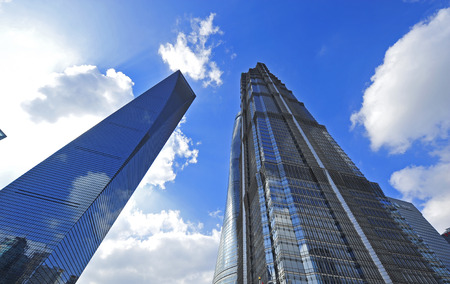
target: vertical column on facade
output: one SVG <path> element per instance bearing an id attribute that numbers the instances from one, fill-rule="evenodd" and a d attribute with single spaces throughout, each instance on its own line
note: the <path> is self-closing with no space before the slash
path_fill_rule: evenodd
<path id="1" fill-rule="evenodd" d="M 386 283 L 393 283 L 386 271 L 384 267 L 364 233 L 358 222 L 342 196 L 342 195 L 331 177 L 328 171 L 323 164 L 302 128 L 297 121 L 294 116 L 288 105 L 284 99 L 276 85 L 272 80 L 268 72 L 264 67 L 263 69 L 267 76 L 271 84 L 281 100 L 288 113 L 291 115 L 294 122 L 297 128 L 301 134 L 304 140 L 307 144 L 309 149 L 313 154 L 315 159 L 319 165 L 324 171 L 327 179 L 330 185 L 340 202 L 346 213 L 348 217 L 352 222 L 355 229 L 358 233 L 363 243 L 380 273 Z"/>

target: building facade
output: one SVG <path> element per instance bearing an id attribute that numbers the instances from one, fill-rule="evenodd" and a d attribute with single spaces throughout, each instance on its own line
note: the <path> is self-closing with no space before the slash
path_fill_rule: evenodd
<path id="1" fill-rule="evenodd" d="M 4 139 L 5 137 L 6 139 L 6 134 L 0 129 L 0 140 Z"/>
<path id="2" fill-rule="evenodd" d="M 181 73 L 177 71 L 117 111 L 33 168 L 0 191 L 0 283 L 75 283 L 123 208 L 195 97 L 194 93 Z"/>
<path id="3" fill-rule="evenodd" d="M 241 184 L 239 167 L 241 148 L 241 114 L 239 113 L 236 117 L 234 124 L 232 138 L 230 160 L 229 178 L 225 212 L 221 235 L 221 238 L 213 282 L 215 284 L 232 284 L 237 283 L 237 268 L 238 258 L 237 247 L 238 243 L 237 228 L 237 224 L 240 208 L 240 184 Z"/>
<path id="4" fill-rule="evenodd" d="M 413 243 L 419 248 L 419 252 L 427 259 L 433 270 L 442 278 L 444 283 L 450 283 L 450 277 L 449 273 L 450 269 L 450 245 L 423 216 L 422 214 L 412 203 L 389 197 L 387 199 L 386 206 L 392 216 Z"/>
<path id="5" fill-rule="evenodd" d="M 227 209 L 229 200 L 240 206 L 236 219 L 237 251 L 237 266 L 234 283 L 281 283 L 285 284 L 316 283 L 441 283 L 439 277 L 383 206 L 384 193 L 376 183 L 368 181 L 330 135 L 325 127 L 317 122 L 305 107 L 279 79 L 269 72 L 265 64 L 260 63 L 241 76 L 241 149 L 239 170 L 240 176 L 239 201 L 227 198 Z M 221 249 L 226 246 L 228 231 L 223 233 L 220 245 Z M 216 275 L 220 274 L 222 266 L 216 266 Z"/>
<path id="6" fill-rule="evenodd" d="M 447 230 L 442 234 L 442 238 L 443 236 L 444 238 L 450 245 L 450 228 L 445 229 Z"/>

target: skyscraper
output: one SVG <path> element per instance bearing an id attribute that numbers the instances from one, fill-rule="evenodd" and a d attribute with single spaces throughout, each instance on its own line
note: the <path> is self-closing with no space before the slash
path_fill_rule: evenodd
<path id="1" fill-rule="evenodd" d="M 0 283 L 75 283 L 141 180 L 195 97 L 194 93 L 181 73 L 177 71 L 117 111 L 36 166 L 0 191 Z"/>
<path id="2" fill-rule="evenodd" d="M 4 139 L 5 137 L 6 139 L 6 136 L 2 130 L 0 128 L 0 140 Z"/>
<path id="3" fill-rule="evenodd" d="M 447 228 L 446 230 L 442 235 L 442 236 L 450 245 L 450 228 Z"/>
<path id="4" fill-rule="evenodd" d="M 229 175 L 228 188 L 225 213 L 224 218 L 221 236 L 221 240 L 217 260 L 213 283 L 215 284 L 236 283 L 237 279 L 237 271 L 238 257 L 237 247 L 238 243 L 237 228 L 237 224 L 240 208 L 240 176 L 239 167 L 241 148 L 241 114 L 239 113 L 236 117 L 233 130 L 231 147 Z"/>
<path id="5" fill-rule="evenodd" d="M 239 202 L 230 197 L 230 186 L 227 201 L 227 213 L 230 202 L 238 205 L 237 218 L 229 219 L 226 212 L 215 275 L 214 283 L 404 283 L 438 283 L 442 281 L 382 205 L 386 197 L 378 185 L 367 180 L 329 134 L 325 126 L 320 125 L 278 78 L 271 74 L 264 64 L 258 63 L 256 67 L 241 75 L 241 148 L 239 169 L 240 173 Z M 227 247 L 227 241 L 237 235 L 237 246 Z M 222 280 L 218 278 L 229 267 L 227 279 Z M 237 164 L 232 161 L 230 172 L 237 172 Z M 237 233 L 230 233 L 229 228 L 235 228 Z M 229 260 L 229 266 L 223 265 L 224 260 Z M 232 264 L 237 258 L 237 270 Z M 231 219 L 236 225 L 229 224 Z M 237 140 L 233 135 L 233 144 Z"/>
<path id="6" fill-rule="evenodd" d="M 386 207 L 399 225 L 413 243 L 419 248 L 419 252 L 427 259 L 434 271 L 445 279 L 446 283 L 450 283 L 450 277 L 448 274 L 450 270 L 450 245 L 423 216 L 422 214 L 412 203 L 389 197 L 387 197 Z"/>

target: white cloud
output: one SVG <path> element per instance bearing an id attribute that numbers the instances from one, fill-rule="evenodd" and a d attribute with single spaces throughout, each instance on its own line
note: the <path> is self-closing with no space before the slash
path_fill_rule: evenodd
<path id="1" fill-rule="evenodd" d="M 203 82 L 203 86 L 206 87 L 209 85 L 211 85 L 214 83 L 217 85 L 221 85 L 222 83 L 221 76 L 223 73 L 224 72 L 220 70 L 215 62 L 210 62 L 209 65 L 210 69 L 208 72 L 208 77 L 209 79 Z"/>
<path id="2" fill-rule="evenodd" d="M 199 230 L 200 224 L 194 224 L 183 220 L 179 211 L 162 211 L 156 214 L 146 214 L 136 208 L 132 201 L 127 206 L 100 247 L 77 283 L 200 283 L 210 283 L 213 275 L 214 266 L 220 235 L 220 231 L 214 230 L 209 234 L 202 234 Z"/>
<path id="3" fill-rule="evenodd" d="M 449 220 L 450 214 L 450 185 L 450 162 L 440 161 L 438 164 L 427 167 L 421 166 L 410 166 L 393 173 L 390 180 L 391 185 L 401 192 L 406 200 L 412 201 L 423 206 L 422 212 L 424 216 L 429 222 L 433 224 L 438 231 L 443 232 L 446 228 L 450 226 Z"/>
<path id="4" fill-rule="evenodd" d="M 205 19 L 195 18 L 191 20 L 191 24 L 192 32 L 187 36 L 182 32 L 178 33 L 175 45 L 171 43 L 161 44 L 158 51 L 164 62 L 168 64 L 170 69 L 173 71 L 179 70 L 190 77 L 195 80 L 203 80 L 203 86 L 214 85 L 219 86 L 222 84 L 221 75 L 224 73 L 218 67 L 216 63 L 211 58 L 213 46 L 206 44 L 211 35 L 222 33 L 219 27 L 213 25 L 213 20 L 216 14 L 212 13 Z"/>
<path id="5" fill-rule="evenodd" d="M 140 184 L 140 186 L 144 186 L 147 184 L 165 189 L 165 183 L 174 181 L 176 177 L 176 171 L 181 170 L 188 165 L 197 163 L 198 149 L 192 148 L 193 144 L 191 139 L 186 136 L 180 129 L 181 124 L 185 122 L 185 118 L 183 118 L 179 125 L 172 134 L 146 174 Z"/>
<path id="6" fill-rule="evenodd" d="M 386 52 L 383 64 L 376 69 L 375 75 L 371 78 L 372 84 L 365 90 L 362 108 L 351 116 L 353 124 L 363 124 L 370 139 L 372 148 L 376 150 L 385 145 L 392 153 L 404 153 L 414 140 L 431 141 L 438 138 L 447 138 L 450 127 L 450 114 L 449 110 L 450 102 L 450 81 L 447 76 L 450 72 L 450 55 L 448 51 L 450 44 L 450 8 L 440 10 L 435 16 L 426 21 L 418 23 Z"/>
<path id="7" fill-rule="evenodd" d="M 174 181 L 178 170 L 182 170 L 187 165 L 197 162 L 198 150 L 193 148 L 193 143 L 181 130 L 181 125 L 186 121 L 184 117 L 157 157 L 136 191 L 93 257 L 77 283 L 200 283 L 210 283 L 213 276 L 214 266 L 220 234 L 216 229 L 209 234 L 204 234 L 199 231 L 203 228 L 203 223 L 193 223 L 182 219 L 180 211 L 174 210 L 164 210 L 159 213 L 145 213 L 141 207 L 141 203 L 145 203 L 144 207 L 148 207 L 154 202 L 152 192 L 156 186 L 164 189 L 166 183 Z M 148 199 L 142 202 L 141 198 Z"/>
<path id="8" fill-rule="evenodd" d="M 219 209 L 215 210 L 217 211 L 209 212 L 209 216 L 215 218 L 223 219 L 222 211 Z"/>
<path id="9" fill-rule="evenodd" d="M 433 224 L 438 231 L 442 232 L 450 226 L 449 222 L 450 210 L 449 206 L 450 202 L 450 146 L 436 150 L 431 153 L 431 155 L 439 157 L 439 162 L 433 165 L 427 167 L 423 166 L 409 166 L 392 174 L 390 180 L 391 185 L 402 193 L 404 199 L 411 201 L 423 207 L 422 213 L 429 222 Z"/>
<path id="10" fill-rule="evenodd" d="M 65 119 L 59 125 L 49 125 L 45 123 L 37 124 L 30 120 L 28 114 L 22 109 L 21 104 L 26 101 L 32 100 L 40 96 L 38 89 L 50 80 L 52 73 L 64 66 L 76 64 L 79 59 L 75 50 L 54 39 L 51 31 L 32 29 L 34 28 L 9 27 L 5 24 L 0 26 L 0 41 L 2 45 L 0 52 L 0 77 L 3 81 L 0 85 L 1 100 L 0 107 L 0 128 L 9 136 L 1 142 L 0 155 L 3 161 L 0 165 L 0 188 L 2 188 L 18 176 L 42 160 L 63 145 L 82 133 L 83 129 L 95 122 L 91 122 L 87 117 L 76 121 Z"/>
<path id="11" fill-rule="evenodd" d="M 48 82 L 48 78 L 56 79 L 56 85 L 49 85 L 44 83 L 45 87 L 41 87 L 37 84 L 16 87 L 10 94 L 0 115 L 1 127 L 8 136 L 3 142 L 0 150 L 0 154 L 5 162 L 0 164 L 0 186 L 2 187 L 70 141 L 97 123 L 102 119 L 133 98 L 131 88 L 132 82 L 127 76 L 112 69 L 108 70 L 107 76 L 101 75 L 95 66 L 75 66 L 67 69 L 63 74 L 49 75 L 41 82 Z M 42 93 L 46 93 L 47 97 L 42 100 Z M 129 84 L 124 89 L 121 84 Z M 25 97 L 20 95 L 26 91 Z M 81 69 L 84 72 L 78 73 Z"/>
<path id="12" fill-rule="evenodd" d="M 101 74 L 96 66 L 88 65 L 82 65 L 66 68 L 63 73 L 54 73 L 51 82 L 40 88 L 39 91 L 43 96 L 23 103 L 22 107 L 30 114 L 33 121 L 38 122 L 44 120 L 50 122 L 56 122 L 59 118 L 73 115 L 78 116 L 82 116 L 87 114 L 104 116 L 105 115 L 111 113 L 134 98 L 132 89 L 133 83 L 131 79 L 121 72 L 117 72 L 112 68 L 106 71 L 106 75 Z"/>
<path id="13" fill-rule="evenodd" d="M 439 161 L 435 164 L 426 166 L 412 165 L 393 173 L 390 179 L 390 184 L 403 194 L 403 198 L 412 201 L 417 205 L 423 206 L 422 214 L 440 231 L 449 226 L 450 208 L 450 144 L 448 137 L 450 126 L 450 81 L 447 76 L 450 72 L 450 54 L 448 50 L 450 46 L 450 8 L 441 10 L 431 18 L 416 25 L 405 35 L 386 51 L 383 64 L 376 69 L 375 75 L 371 78 L 372 84 L 365 90 L 362 108 L 351 116 L 353 126 L 360 123 L 365 127 L 373 150 L 377 150 L 381 147 L 386 147 L 392 153 L 398 154 L 403 153 L 416 141 L 423 142 L 417 146 L 425 145 L 434 149 L 430 154 L 439 157 Z"/>
<path id="14" fill-rule="evenodd" d="M 0 89 L 1 98 L 0 107 L 0 128 L 9 136 L 1 141 L 0 154 L 2 158 L 0 165 L 0 189 L 10 182 L 94 125 L 112 111 L 112 106 L 116 107 L 133 97 L 131 91 L 131 80 L 122 73 L 109 70 L 106 75 L 100 75 L 96 67 L 81 65 L 80 55 L 76 46 L 66 44 L 56 32 L 41 22 L 35 22 L 31 19 L 27 20 L 25 24 L 18 20 L 12 15 L 6 14 L 0 20 L 0 42 L 2 43 L 0 51 L 0 76 L 1 80 Z M 106 103 L 99 103 L 95 112 L 89 108 L 88 98 L 85 93 L 87 86 L 97 85 L 97 89 L 92 89 L 89 94 L 97 99 L 103 96 Z M 24 109 L 22 105 L 29 105 L 33 117 Z M 58 108 L 64 110 L 64 114 L 58 112 Z M 51 118 L 57 123 L 48 123 Z M 112 91 L 113 87 L 118 87 L 117 91 Z"/>
<path id="15" fill-rule="evenodd" d="M 217 33 L 222 34 L 222 32 L 219 27 L 213 25 L 213 20 L 216 15 L 215 13 L 210 13 L 209 17 L 204 20 L 203 20 L 199 18 L 193 18 L 191 21 L 191 26 L 193 30 L 190 34 L 190 38 L 193 43 L 200 41 L 201 45 L 204 46 L 209 36 Z"/>

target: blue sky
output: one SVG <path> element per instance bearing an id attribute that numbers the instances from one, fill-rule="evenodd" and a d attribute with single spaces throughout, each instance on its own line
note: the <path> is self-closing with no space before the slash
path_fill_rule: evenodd
<path id="1" fill-rule="evenodd" d="M 0 101 L 0 128 L 9 136 L 0 142 L 0 187 L 4 186 L 135 96 L 140 94 L 176 70 L 181 69 L 197 96 L 184 121 L 173 135 L 80 279 L 79 283 L 211 283 L 214 268 L 226 195 L 230 143 L 234 116 L 239 110 L 240 74 L 262 61 L 277 76 L 327 129 L 369 180 L 379 183 L 387 195 L 412 201 L 441 233 L 450 223 L 450 147 L 449 142 L 450 114 L 450 16 L 450 1 L 288 1 L 281 3 L 265 1 L 114 1 L 0 1 Z"/>

